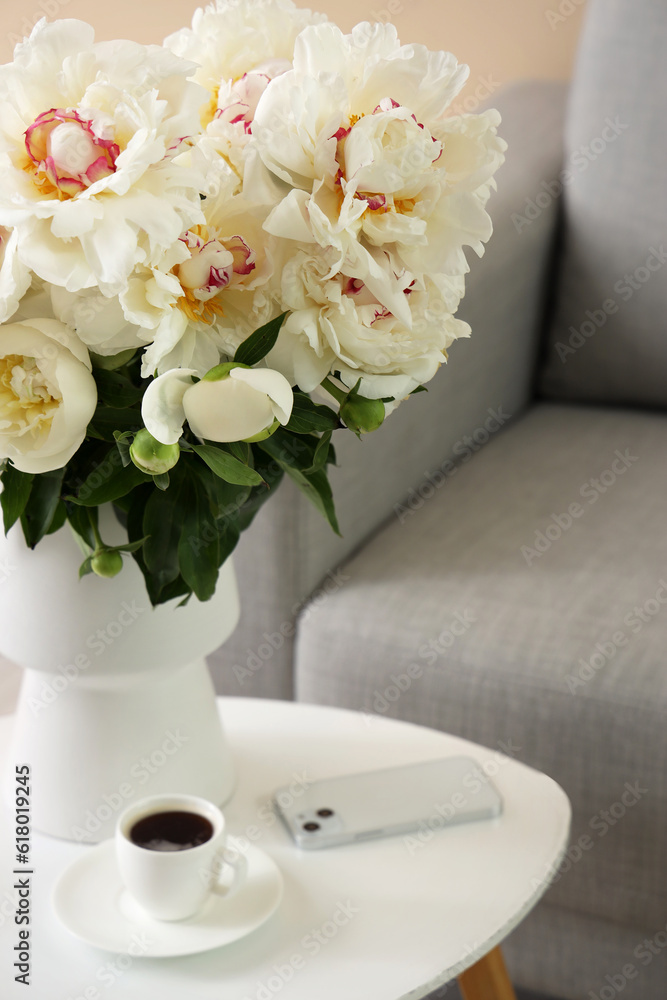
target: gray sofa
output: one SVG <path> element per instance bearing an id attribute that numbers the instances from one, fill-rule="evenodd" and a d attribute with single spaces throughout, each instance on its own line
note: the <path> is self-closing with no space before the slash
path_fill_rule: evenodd
<path id="1" fill-rule="evenodd" d="M 565 1000 L 667 998 L 667 415 L 667 180 L 667 5 L 664 0 L 591 0 L 572 88 L 540 82 L 516 86 L 496 98 L 510 150 L 490 206 L 496 232 L 482 261 L 473 263 L 461 315 L 472 325 L 473 337 L 452 347 L 450 364 L 375 434 L 359 442 L 350 435 L 337 444 L 340 464 L 332 476 L 343 538 L 334 537 L 316 512 L 286 483 L 243 538 L 236 557 L 244 613 L 237 632 L 212 661 L 218 688 L 228 694 L 298 699 L 395 716 L 459 734 L 490 746 L 511 742 L 522 760 L 549 773 L 567 790 L 574 807 L 572 847 L 544 900 L 505 945 L 515 983 Z"/>

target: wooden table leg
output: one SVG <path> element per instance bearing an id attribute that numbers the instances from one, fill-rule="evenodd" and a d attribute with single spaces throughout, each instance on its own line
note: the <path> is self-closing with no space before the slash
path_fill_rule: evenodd
<path id="1" fill-rule="evenodd" d="M 465 1000 L 516 1000 L 516 996 L 507 972 L 502 952 L 500 947 L 496 947 L 458 977 L 459 988 Z"/>

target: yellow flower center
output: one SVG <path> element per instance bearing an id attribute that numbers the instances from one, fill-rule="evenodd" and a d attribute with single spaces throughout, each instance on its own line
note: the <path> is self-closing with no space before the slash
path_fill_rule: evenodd
<path id="1" fill-rule="evenodd" d="M 19 436 L 30 434 L 34 439 L 49 431 L 53 417 L 63 399 L 60 393 L 50 385 L 35 358 L 18 355 L 7 355 L 0 358 L 0 427 Z"/>
<path id="2" fill-rule="evenodd" d="M 207 301 L 203 301 L 196 299 L 191 289 L 184 289 L 184 295 L 178 299 L 176 304 L 191 322 L 201 322 L 209 325 L 213 323 L 217 316 L 224 316 L 224 309 L 221 304 L 213 299 Z"/>
<path id="3" fill-rule="evenodd" d="M 212 122 L 218 109 L 219 89 L 219 85 L 212 87 L 210 100 L 201 107 L 200 112 L 200 123 L 203 130 L 206 130 L 207 126 Z"/>
<path id="4" fill-rule="evenodd" d="M 216 317 L 224 315 L 224 309 L 221 303 L 215 299 L 203 300 L 197 298 L 194 289 L 182 286 L 183 295 L 174 303 L 186 316 L 190 322 L 200 322 L 210 325 L 215 321 Z M 212 238 L 206 225 L 194 225 L 189 231 L 194 238 L 199 238 L 204 245 Z M 172 272 L 178 276 L 179 264 L 172 268 Z"/>

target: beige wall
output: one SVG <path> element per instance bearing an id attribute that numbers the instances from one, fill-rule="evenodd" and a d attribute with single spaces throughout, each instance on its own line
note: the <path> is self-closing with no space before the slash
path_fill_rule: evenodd
<path id="1" fill-rule="evenodd" d="M 346 31 L 359 20 L 390 20 L 396 25 L 402 42 L 422 42 L 433 48 L 447 48 L 472 68 L 467 93 L 472 96 L 478 87 L 495 87 L 520 77 L 568 78 L 570 72 L 585 0 L 312 0 L 301 0 L 300 6 L 311 6 L 325 12 Z M 14 43 L 44 11 L 51 17 L 77 17 L 88 21 L 96 27 L 99 38 L 128 37 L 144 42 L 159 42 L 167 34 L 190 21 L 191 14 L 197 3 L 192 0 L 21 0 L 0 0 L 0 18 L 4 28 L 0 43 L 0 61 L 9 61 Z"/>

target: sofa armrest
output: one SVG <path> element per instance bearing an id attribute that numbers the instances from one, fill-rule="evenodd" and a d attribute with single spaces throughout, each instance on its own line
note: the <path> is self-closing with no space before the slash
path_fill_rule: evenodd
<path id="1" fill-rule="evenodd" d="M 235 559 L 241 594 L 242 618 L 234 635 L 211 660 L 217 688 L 229 694 L 292 697 L 292 647 L 296 615 L 320 613 L 328 594 L 346 582 L 333 570 L 390 516 L 407 517 L 444 483 L 456 460 L 464 461 L 496 431 L 525 407 L 530 398 L 557 213 L 557 198 L 539 195 L 560 172 L 566 87 L 562 84 L 530 82 L 513 86 L 492 101 L 504 117 L 499 131 L 509 144 L 506 162 L 497 173 L 498 188 L 488 204 L 495 231 L 484 257 L 472 263 L 460 316 L 472 326 L 472 338 L 454 343 L 449 362 L 423 392 L 398 409 L 379 430 L 360 441 L 350 434 L 337 434 L 335 441 L 339 464 L 330 474 L 343 538 L 336 537 L 322 517 L 289 481 L 281 485 L 278 495 L 263 508 L 239 544 Z"/>

